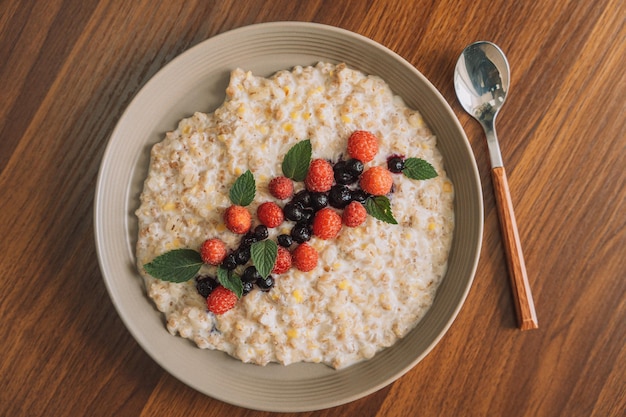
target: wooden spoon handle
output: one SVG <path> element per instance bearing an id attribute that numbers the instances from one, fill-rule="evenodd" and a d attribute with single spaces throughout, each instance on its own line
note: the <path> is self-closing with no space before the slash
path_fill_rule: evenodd
<path id="1" fill-rule="evenodd" d="M 493 167 L 492 172 L 492 177 L 503 241 L 514 298 L 519 328 L 523 330 L 536 329 L 538 325 L 534 304 L 529 284 L 520 241 L 506 174 L 504 167 Z"/>

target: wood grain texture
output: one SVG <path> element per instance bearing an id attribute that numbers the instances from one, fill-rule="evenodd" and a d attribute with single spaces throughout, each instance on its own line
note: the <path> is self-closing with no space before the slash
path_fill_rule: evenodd
<path id="1" fill-rule="evenodd" d="M 508 272 L 510 279 L 518 324 L 521 330 L 529 330 L 538 328 L 538 323 L 531 289 L 529 283 L 521 244 L 506 172 L 504 167 L 494 167 L 491 171 L 497 210 L 500 223 L 501 236 L 508 267 Z"/>
<path id="2" fill-rule="evenodd" d="M 98 168 L 109 136 L 129 101 L 160 68 L 186 49 L 214 35 L 249 24 L 282 20 L 312 21 L 342 27 L 368 37 L 394 50 L 414 65 L 439 89 L 461 121 L 475 154 L 485 195 L 485 232 L 476 279 L 460 315 L 435 349 L 410 372 L 380 391 L 344 406 L 297 415 L 385 417 L 414 416 L 622 416 L 626 406 L 626 133 L 626 9 L 622 0 L 519 2 L 501 0 L 329 1 L 254 0 L 242 1 L 5 0 L 0 3 L 0 187 L 3 220 L 0 224 L 0 274 L 4 287 L 0 303 L 0 416 L 274 416 L 221 403 L 188 388 L 161 369 L 139 346 L 125 328 L 109 298 L 98 267 L 93 232 L 93 197 Z M 506 53 L 511 65 L 511 92 L 498 118 L 498 130 L 527 270 L 542 327 L 532 332 L 518 331 L 491 181 L 488 154 L 481 127 L 456 103 L 451 74 L 462 47 L 477 40 L 493 40 Z"/>

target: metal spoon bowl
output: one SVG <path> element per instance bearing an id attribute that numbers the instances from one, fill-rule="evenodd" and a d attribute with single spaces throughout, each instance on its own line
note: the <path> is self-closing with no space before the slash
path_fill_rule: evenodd
<path id="1" fill-rule="evenodd" d="M 534 304 L 530 289 L 507 179 L 495 129 L 495 121 L 498 113 L 505 102 L 510 82 L 510 68 L 504 53 L 493 43 L 482 41 L 471 44 L 465 48 L 458 60 L 454 75 L 454 84 L 457 97 L 463 108 L 481 124 L 486 134 L 492 168 L 492 176 L 505 252 L 515 301 L 519 327 L 523 330 L 538 328 Z"/>
<path id="2" fill-rule="evenodd" d="M 466 47 L 457 63 L 454 75 L 454 86 L 459 101 L 465 110 L 482 124 L 488 141 L 492 166 L 503 166 L 503 164 L 495 131 L 495 123 L 496 117 L 505 101 L 510 81 L 510 71 L 508 62 L 502 51 L 493 43 L 483 41 L 472 44 Z"/>

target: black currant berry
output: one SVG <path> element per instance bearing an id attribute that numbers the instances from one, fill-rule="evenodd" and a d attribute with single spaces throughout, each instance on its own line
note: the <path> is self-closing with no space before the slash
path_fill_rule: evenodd
<path id="1" fill-rule="evenodd" d="M 335 183 L 345 185 L 353 183 L 356 179 L 347 169 L 347 165 L 346 161 L 340 160 L 333 167 L 334 177 Z"/>
<path id="2" fill-rule="evenodd" d="M 352 201 L 356 201 L 360 203 L 365 203 L 365 202 L 370 196 L 368 193 L 361 189 L 356 189 L 351 191 L 351 197 Z"/>
<path id="3" fill-rule="evenodd" d="M 304 223 L 310 224 L 312 223 L 315 212 L 312 208 L 306 208 L 304 209 L 303 210 L 303 215 L 301 221 L 302 222 L 306 222 Z"/>
<path id="4" fill-rule="evenodd" d="M 300 191 L 294 195 L 290 202 L 295 203 L 301 203 L 303 208 L 304 207 L 309 207 L 310 205 L 310 194 L 308 190 L 302 190 Z"/>
<path id="5" fill-rule="evenodd" d="M 404 168 L 404 161 L 403 157 L 395 156 L 388 159 L 387 164 L 389 171 L 393 173 L 401 173 Z"/>
<path id="6" fill-rule="evenodd" d="M 201 275 L 196 277 L 196 288 L 198 292 L 203 298 L 207 298 L 214 289 L 219 285 L 216 279 L 207 275 Z"/>
<path id="7" fill-rule="evenodd" d="M 241 277 L 243 283 L 248 282 L 254 283 L 258 279 L 262 277 L 255 266 L 248 266 L 244 271 L 244 272 Z"/>
<path id="8" fill-rule="evenodd" d="M 261 277 L 257 279 L 256 284 L 259 288 L 262 291 L 266 292 L 270 290 L 274 285 L 274 278 L 270 275 L 265 278 Z"/>
<path id="9" fill-rule="evenodd" d="M 285 205 L 283 209 L 284 216 L 289 220 L 294 221 L 298 221 L 302 220 L 303 216 L 303 207 L 301 203 L 295 202 L 290 202 Z M 310 196 L 309 199 L 310 202 Z"/>
<path id="10" fill-rule="evenodd" d="M 312 207 L 314 211 L 318 211 L 328 205 L 328 196 L 326 193 L 316 192 L 315 193 L 311 193 L 311 207 Z"/>
<path id="11" fill-rule="evenodd" d="M 351 190 L 347 187 L 343 185 L 335 185 L 330 189 L 328 197 L 330 205 L 335 208 L 342 209 L 344 208 L 352 201 Z"/>
<path id="12" fill-rule="evenodd" d="M 250 247 L 248 246 L 244 246 L 242 245 L 237 249 L 233 252 L 235 259 L 236 263 L 239 265 L 243 265 L 247 263 L 250 259 L 251 257 Z"/>
<path id="13" fill-rule="evenodd" d="M 311 230 L 309 225 L 303 222 L 299 222 L 292 228 L 291 232 L 291 236 L 295 242 L 299 243 L 303 243 L 310 240 L 311 236 Z"/>
<path id="14" fill-rule="evenodd" d="M 256 235 L 252 232 L 247 232 L 242 238 L 240 244 L 240 246 L 251 246 L 251 245 L 259 240 Z"/>
<path id="15" fill-rule="evenodd" d="M 229 270 L 233 270 L 237 267 L 238 263 L 237 264 L 237 259 L 234 252 L 232 252 L 227 255 L 222 263 L 222 265 L 225 269 Z"/>
<path id="16" fill-rule="evenodd" d="M 364 169 L 364 165 L 363 162 L 357 159 L 350 159 L 346 161 L 346 171 L 352 175 L 357 178 L 361 175 Z"/>
<path id="17" fill-rule="evenodd" d="M 267 226 L 263 225 L 259 225 L 255 227 L 254 232 L 254 237 L 259 241 L 261 241 L 268 238 L 269 234 Z"/>
<path id="18" fill-rule="evenodd" d="M 347 172 L 343 171 L 336 175 L 335 176 L 335 182 L 338 184 L 344 185 L 348 185 L 353 183 L 356 181 L 356 177 L 355 177 Z"/>
<path id="19" fill-rule="evenodd" d="M 282 234 L 277 237 L 278 244 L 283 247 L 288 248 L 293 244 L 293 239 L 290 235 L 284 234 Z"/>
<path id="20" fill-rule="evenodd" d="M 254 287 L 254 282 L 244 282 L 246 281 L 242 282 L 242 286 L 243 290 L 242 295 L 246 295 L 251 292 L 251 291 Z"/>

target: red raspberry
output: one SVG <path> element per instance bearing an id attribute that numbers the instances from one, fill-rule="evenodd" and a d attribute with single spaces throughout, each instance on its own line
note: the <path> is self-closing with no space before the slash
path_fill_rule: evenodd
<path id="1" fill-rule="evenodd" d="M 287 271 L 291 268 L 292 262 L 292 258 L 291 254 L 288 249 L 278 246 L 278 252 L 275 264 L 272 273 L 277 274 L 281 274 Z"/>
<path id="2" fill-rule="evenodd" d="M 317 266 L 318 258 L 318 254 L 315 248 L 311 246 L 307 243 L 302 243 L 295 248 L 292 254 L 293 263 L 297 269 L 301 271 L 306 272 L 313 270 Z"/>
<path id="3" fill-rule="evenodd" d="M 348 140 L 347 151 L 352 158 L 357 159 L 365 163 L 373 160 L 378 151 L 378 139 L 375 135 L 367 131 L 359 130 L 352 133 Z"/>
<path id="4" fill-rule="evenodd" d="M 311 162 L 305 181 L 306 188 L 310 191 L 315 192 L 326 192 L 330 190 L 334 180 L 334 174 L 333 169 L 330 163 L 323 159 L 316 159 Z"/>
<path id="5" fill-rule="evenodd" d="M 228 289 L 222 286 L 219 286 L 213 290 L 207 299 L 207 306 L 210 311 L 217 315 L 220 315 L 225 313 L 234 307 L 238 299 L 235 293 Z"/>
<path id="6" fill-rule="evenodd" d="M 331 208 L 325 207 L 316 213 L 313 223 L 313 234 L 318 237 L 326 240 L 335 238 L 341 229 L 342 221 L 341 216 Z"/>
<path id="7" fill-rule="evenodd" d="M 380 166 L 376 166 L 370 168 L 363 173 L 360 180 L 360 187 L 366 192 L 373 195 L 380 196 L 388 194 L 391 190 L 393 184 L 393 180 L 391 172 L 385 168 Z"/>
<path id="8" fill-rule="evenodd" d="M 247 233 L 250 229 L 251 225 L 251 216 L 249 212 L 245 207 L 237 205 L 232 205 L 225 210 L 224 216 L 224 220 L 227 228 L 232 232 L 238 234 L 243 234 Z"/>
<path id="9" fill-rule="evenodd" d="M 349 227 L 356 227 L 360 225 L 365 221 L 367 216 L 367 212 L 364 206 L 360 203 L 356 201 L 353 201 L 345 208 L 342 214 L 342 219 L 344 224 Z"/>
<path id="10" fill-rule="evenodd" d="M 282 210 L 276 203 L 272 202 L 265 202 L 260 205 L 257 210 L 257 216 L 262 224 L 269 228 L 273 228 L 278 226 L 282 223 L 284 219 L 284 215 Z"/>
<path id="11" fill-rule="evenodd" d="M 272 178 L 269 184 L 269 190 L 272 196 L 281 200 L 290 198 L 293 194 L 294 189 L 293 182 L 288 178 L 283 176 Z"/>
<path id="12" fill-rule="evenodd" d="M 201 257 L 204 263 L 217 266 L 223 261 L 226 256 L 226 246 L 223 241 L 217 238 L 212 238 L 207 240 L 202 244 L 201 251 Z"/>

